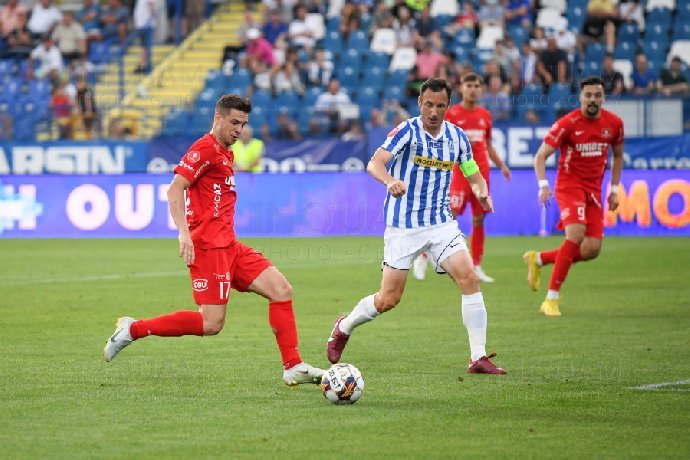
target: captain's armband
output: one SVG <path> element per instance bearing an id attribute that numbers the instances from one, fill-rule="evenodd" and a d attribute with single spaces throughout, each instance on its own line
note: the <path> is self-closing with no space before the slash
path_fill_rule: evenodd
<path id="1" fill-rule="evenodd" d="M 474 174 L 479 171 L 479 168 L 474 158 L 469 159 L 471 160 L 461 163 L 459 166 L 463 174 L 466 178 Z"/>

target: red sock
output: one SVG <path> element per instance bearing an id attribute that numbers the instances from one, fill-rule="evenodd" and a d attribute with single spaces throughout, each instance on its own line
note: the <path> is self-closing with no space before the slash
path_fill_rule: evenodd
<path id="1" fill-rule="evenodd" d="M 150 335 L 172 337 L 188 335 L 192 335 L 203 336 L 203 318 L 200 312 L 184 310 L 149 319 L 140 320 L 133 323 L 130 327 L 130 334 L 134 340 Z"/>
<path id="2" fill-rule="evenodd" d="M 540 253 L 540 257 L 542 264 L 542 266 L 550 264 L 555 263 L 558 252 L 560 248 L 549 251 L 545 251 Z M 573 263 L 578 262 L 582 260 L 580 249 L 579 245 L 573 259 Z"/>
<path id="3" fill-rule="evenodd" d="M 473 226 L 470 244 L 471 250 L 471 254 L 474 266 L 480 265 L 483 257 L 484 247 L 485 234 L 485 230 L 483 226 Z"/>
<path id="4" fill-rule="evenodd" d="M 571 265 L 572 265 L 575 256 L 579 250 L 579 245 L 571 241 L 566 239 L 558 251 L 555 262 L 548 289 L 558 291 L 566 278 Z"/>
<path id="5" fill-rule="evenodd" d="M 298 349 L 298 339 L 295 318 L 292 304 L 292 300 L 282 301 L 269 303 L 269 323 L 276 337 L 276 340 L 282 357 L 282 361 L 285 369 L 288 369 L 302 362 Z"/>

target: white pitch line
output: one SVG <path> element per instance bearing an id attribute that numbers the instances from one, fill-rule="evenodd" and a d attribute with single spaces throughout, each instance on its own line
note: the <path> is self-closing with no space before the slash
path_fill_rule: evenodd
<path id="1" fill-rule="evenodd" d="M 628 387 L 628 389 L 637 390 L 650 391 L 654 391 L 666 388 L 667 387 L 682 385 L 690 385 L 690 379 L 685 380 L 670 382 L 665 382 L 654 384 L 650 384 L 633 387 Z M 690 391 L 690 389 L 668 389 L 671 391 L 684 391 L 682 392 Z"/>

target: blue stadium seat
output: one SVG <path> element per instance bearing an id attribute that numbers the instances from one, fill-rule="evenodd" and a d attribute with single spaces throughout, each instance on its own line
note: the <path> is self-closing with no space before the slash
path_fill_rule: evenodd
<path id="1" fill-rule="evenodd" d="M 404 92 L 403 88 L 399 86 L 391 85 L 387 85 L 384 89 L 383 100 L 389 101 L 393 100 L 395 101 L 399 101 L 403 98 Z"/>
<path id="2" fill-rule="evenodd" d="M 372 52 L 368 55 L 366 64 L 367 68 L 375 67 L 379 67 L 383 69 L 383 70 L 387 69 L 390 62 L 390 57 L 388 54 L 380 52 Z"/>
<path id="3" fill-rule="evenodd" d="M 619 41 L 630 42 L 637 42 L 640 37 L 640 32 L 637 23 L 629 22 L 621 25 L 617 30 L 617 36 Z"/>
<path id="4" fill-rule="evenodd" d="M 97 42 L 93 41 L 89 43 L 88 58 L 89 61 L 96 65 L 106 63 L 110 60 L 110 48 L 109 44 L 102 42 Z"/>
<path id="5" fill-rule="evenodd" d="M 294 108 L 300 107 L 301 103 L 299 96 L 294 92 L 290 91 L 286 91 L 281 93 L 276 96 L 275 103 L 278 107 L 284 106 Z"/>
<path id="6" fill-rule="evenodd" d="M 686 1 L 678 1 L 676 5 L 677 12 L 676 10 L 676 12 L 678 17 L 683 18 L 687 21 L 690 20 L 690 1 L 684 0 Z"/>
<path id="7" fill-rule="evenodd" d="M 250 72 L 246 69 L 238 69 L 229 77 L 227 84 L 234 87 L 244 88 L 246 89 L 252 82 L 252 77 Z"/>
<path id="8" fill-rule="evenodd" d="M 526 41 L 528 40 L 529 36 L 529 32 L 525 27 L 519 26 L 511 26 L 508 31 L 508 35 L 511 37 L 515 44 L 518 48 Z"/>
<path id="9" fill-rule="evenodd" d="M 39 95 L 45 97 L 50 95 L 51 91 L 51 83 L 46 79 L 34 79 L 29 82 L 29 94 Z"/>
<path id="10" fill-rule="evenodd" d="M 360 51 L 353 49 L 349 49 L 341 54 L 338 66 L 340 68 L 349 67 L 353 68 L 358 73 L 362 67 L 362 54 Z"/>
<path id="11" fill-rule="evenodd" d="M 670 28 L 672 20 L 672 15 L 670 10 L 666 8 L 655 8 L 647 14 L 646 21 L 646 27 L 649 27 L 653 25 L 660 25 L 668 30 Z"/>
<path id="12" fill-rule="evenodd" d="M 539 100 L 543 94 L 542 87 L 537 84 L 531 84 L 522 88 L 521 93 L 520 91 L 520 96 L 525 98 L 525 100 Z"/>
<path id="13" fill-rule="evenodd" d="M 331 52 L 336 54 L 340 53 L 343 47 L 343 43 L 339 31 L 328 31 L 325 36 L 323 40 L 323 47 Z"/>
<path id="14" fill-rule="evenodd" d="M 396 70 L 391 72 L 387 75 L 386 84 L 388 86 L 392 85 L 395 86 L 404 87 L 407 83 L 408 75 L 408 71 L 404 70 Z"/>
<path id="15" fill-rule="evenodd" d="M 567 6 L 568 10 L 569 10 L 573 8 L 577 8 L 586 9 L 588 4 L 589 0 L 570 0 L 567 2 Z"/>
<path id="16" fill-rule="evenodd" d="M 355 102 L 360 105 L 365 105 L 377 103 L 379 98 L 380 89 L 375 87 L 369 86 L 361 86 L 358 90 Z"/>
<path id="17" fill-rule="evenodd" d="M 303 106 L 313 106 L 315 103 L 319 95 L 325 91 L 320 87 L 313 87 L 306 90 L 303 99 Z"/>
<path id="18" fill-rule="evenodd" d="M 353 87 L 358 85 L 359 76 L 358 75 L 358 71 L 352 67 L 347 66 L 340 69 L 337 76 L 340 82 L 341 86 L 346 87 Z"/>
<path id="19" fill-rule="evenodd" d="M 361 30 L 367 32 L 370 28 L 372 22 L 372 18 L 371 14 L 366 16 L 362 16 L 360 19 L 360 25 L 359 30 Z"/>
<path id="20" fill-rule="evenodd" d="M 614 51 L 614 59 L 626 59 L 634 62 L 637 50 L 637 44 L 631 44 L 630 42 L 620 41 L 616 47 Z"/>
<path id="21" fill-rule="evenodd" d="M 673 41 L 678 40 L 690 40 L 690 17 L 685 18 L 680 16 L 677 16 L 674 23 L 672 39 Z"/>
<path id="22" fill-rule="evenodd" d="M 455 46 L 453 49 L 453 54 L 455 58 L 456 62 L 460 62 L 467 61 L 471 59 L 471 54 L 467 47 L 460 46 Z"/>
<path id="23" fill-rule="evenodd" d="M 3 82 L 2 86 L 0 90 L 0 94 L 7 96 L 11 99 L 13 99 L 17 97 L 21 91 L 22 83 L 21 79 L 14 78 Z"/>
<path id="24" fill-rule="evenodd" d="M 359 104 L 359 118 L 362 123 L 365 123 L 371 119 L 371 114 L 373 110 L 377 108 L 376 103 L 366 103 L 362 104 Z"/>
<path id="25" fill-rule="evenodd" d="M 601 68 L 602 64 L 601 61 L 589 61 L 585 63 L 584 70 L 584 75 L 582 76 L 599 75 L 601 72 Z"/>
<path id="26" fill-rule="evenodd" d="M 651 24 L 646 27 L 644 38 L 645 41 L 651 41 L 668 42 L 669 34 L 669 28 L 658 24 Z"/>
<path id="27" fill-rule="evenodd" d="M 220 96 L 220 92 L 218 92 L 212 88 L 207 88 L 202 91 L 199 95 L 195 103 L 196 107 L 214 107 L 217 101 Z"/>
<path id="28" fill-rule="evenodd" d="M 457 45 L 474 47 L 476 39 L 475 32 L 468 29 L 461 29 L 456 32 L 453 41 L 454 45 Z"/>
<path id="29" fill-rule="evenodd" d="M 438 29 L 442 30 L 445 27 L 453 22 L 455 18 L 451 15 L 447 15 L 443 14 L 442 15 L 438 15 L 434 18 Z"/>
<path id="30" fill-rule="evenodd" d="M 655 41 L 645 41 L 642 46 L 642 52 L 647 56 L 648 60 L 653 61 L 665 61 L 668 48 L 668 43 L 663 43 Z"/>
<path id="31" fill-rule="evenodd" d="M 177 135 L 184 134 L 188 130 L 191 123 L 191 117 L 190 113 L 182 110 L 173 109 L 165 119 L 163 127 L 163 134 L 170 135 Z"/>
<path id="32" fill-rule="evenodd" d="M 335 17 L 331 17 L 327 18 L 326 23 L 326 28 L 327 32 L 330 32 L 334 31 L 339 33 L 342 19 L 340 16 L 333 16 Z"/>
<path id="33" fill-rule="evenodd" d="M 267 122 L 267 118 L 266 111 L 258 107 L 253 109 L 249 116 L 249 124 L 253 126 L 257 134 L 263 125 Z"/>
<path id="34" fill-rule="evenodd" d="M 253 105 L 264 107 L 268 107 L 272 102 L 272 96 L 270 92 L 261 90 L 257 90 L 253 95 L 252 100 Z"/>
<path id="35" fill-rule="evenodd" d="M 587 46 L 585 53 L 585 61 L 590 62 L 596 62 L 600 63 L 602 62 L 606 52 L 604 45 L 600 43 L 592 43 Z"/>
<path id="36" fill-rule="evenodd" d="M 363 51 L 369 49 L 369 39 L 367 33 L 360 30 L 358 30 L 350 34 L 347 41 L 347 48 L 351 49 Z"/>
<path id="37" fill-rule="evenodd" d="M 379 67 L 372 67 L 363 73 L 361 80 L 362 84 L 371 86 L 379 89 L 383 88 L 385 81 L 386 76 L 385 72 L 386 71 Z"/>
<path id="38" fill-rule="evenodd" d="M 578 103 L 578 99 L 577 95 L 573 94 L 569 84 L 562 84 L 556 83 L 551 85 L 550 86 L 548 92 L 548 106 L 553 106 L 555 110 L 568 110 Z"/>
<path id="39" fill-rule="evenodd" d="M 313 106 L 308 106 L 306 107 L 301 107 L 298 113 L 296 118 L 296 122 L 298 126 L 299 131 L 304 135 L 309 131 L 310 123 L 314 116 L 315 110 Z"/>
<path id="40" fill-rule="evenodd" d="M 210 129 L 212 121 L 213 113 L 210 109 L 206 108 L 200 108 L 192 114 L 190 130 L 194 133 L 201 133 L 206 132 Z"/>
<path id="41" fill-rule="evenodd" d="M 568 21 L 569 29 L 573 30 L 574 28 L 578 33 L 582 30 L 586 16 L 586 4 L 585 7 L 573 6 L 569 8 L 566 16 Z"/>
<path id="42" fill-rule="evenodd" d="M 0 60 L 0 77 L 2 77 L 6 75 L 11 75 L 14 71 L 14 60 Z"/>

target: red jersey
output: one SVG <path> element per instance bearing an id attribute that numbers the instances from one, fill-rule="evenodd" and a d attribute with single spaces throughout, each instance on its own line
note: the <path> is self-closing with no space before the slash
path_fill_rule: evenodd
<path id="1" fill-rule="evenodd" d="M 459 127 L 465 132 L 471 144 L 473 157 L 481 169 L 489 169 L 489 161 L 487 147 L 487 139 L 491 141 L 492 129 L 492 120 L 490 112 L 482 107 L 476 107 L 473 109 L 466 109 L 461 104 L 457 104 L 448 109 L 445 115 L 445 119 Z"/>
<path id="2" fill-rule="evenodd" d="M 235 241 L 234 222 L 236 196 L 233 166 L 234 157 L 232 151 L 220 145 L 212 134 L 206 134 L 192 145 L 173 172 L 186 178 L 192 184 L 187 190 L 187 207 L 186 216 L 194 246 L 202 249 L 221 248 L 230 246 Z"/>
<path id="3" fill-rule="evenodd" d="M 557 185 L 578 184 L 588 191 L 600 193 L 601 189 L 601 184 L 607 163 L 609 148 L 624 143 L 624 130 L 622 120 L 616 115 L 602 108 L 599 119 L 591 120 L 583 115 L 580 109 L 576 109 L 556 121 L 546 136 L 544 142 L 552 147 L 561 149 L 557 174 Z"/>

